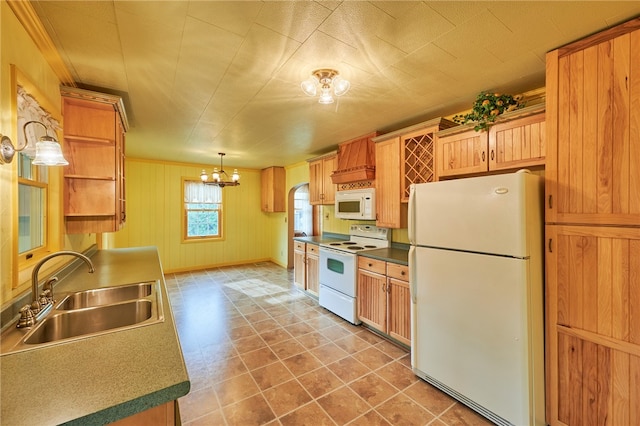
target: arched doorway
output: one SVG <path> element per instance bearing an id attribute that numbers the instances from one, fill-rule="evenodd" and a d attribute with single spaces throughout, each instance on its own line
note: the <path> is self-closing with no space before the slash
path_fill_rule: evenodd
<path id="1" fill-rule="evenodd" d="M 288 253 L 287 268 L 293 268 L 293 237 L 298 236 L 309 236 L 313 235 L 314 229 L 314 219 L 315 209 L 309 203 L 309 187 L 308 183 L 302 183 L 290 189 L 288 196 L 288 204 L 289 208 L 288 215 Z"/>

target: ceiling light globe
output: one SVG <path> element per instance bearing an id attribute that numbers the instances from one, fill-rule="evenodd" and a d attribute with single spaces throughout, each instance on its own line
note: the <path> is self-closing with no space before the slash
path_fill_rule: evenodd
<path id="1" fill-rule="evenodd" d="M 341 96 L 345 94 L 349 91 L 350 87 L 350 83 L 349 81 L 344 79 L 339 76 L 336 76 L 333 81 L 334 89 L 334 94 L 337 96 Z"/>
<path id="2" fill-rule="evenodd" d="M 321 96 L 319 98 L 319 103 L 322 104 L 330 104 L 334 102 L 334 100 L 332 96 L 331 95 L 330 88 L 324 88 L 323 87 Z"/>
<path id="3" fill-rule="evenodd" d="M 311 78 L 307 80 L 306 80 L 301 83 L 301 88 L 306 95 L 311 96 L 315 96 L 317 92 L 317 80 Z"/>
<path id="4" fill-rule="evenodd" d="M 200 178 L 202 182 L 206 182 L 208 179 L 208 175 L 204 169 L 203 169 L 200 175 Z"/>

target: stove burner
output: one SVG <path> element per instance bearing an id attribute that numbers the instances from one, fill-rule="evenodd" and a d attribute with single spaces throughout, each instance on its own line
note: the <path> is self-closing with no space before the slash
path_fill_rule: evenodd
<path id="1" fill-rule="evenodd" d="M 360 246 L 355 246 L 351 245 L 346 247 L 350 250 L 362 250 L 365 248 Z"/>
<path id="2" fill-rule="evenodd" d="M 368 248 L 377 248 L 377 246 L 373 245 L 366 245 L 363 247 Z"/>
<path id="3" fill-rule="evenodd" d="M 344 245 L 353 245 L 357 244 L 356 242 L 348 241 L 341 243 Z"/>
<path id="4" fill-rule="evenodd" d="M 340 242 L 331 242 L 333 243 L 329 243 L 329 245 L 334 246 L 339 246 L 343 244 Z"/>

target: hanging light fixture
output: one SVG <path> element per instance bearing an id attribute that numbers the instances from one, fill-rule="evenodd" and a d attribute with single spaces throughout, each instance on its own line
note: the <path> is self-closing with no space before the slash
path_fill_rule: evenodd
<path id="1" fill-rule="evenodd" d="M 240 185 L 239 178 L 240 180 L 240 176 L 237 169 L 234 169 L 233 173 L 230 180 L 223 168 L 223 158 L 226 154 L 221 152 L 217 154 L 220 155 L 220 169 L 216 168 L 215 167 L 211 175 L 212 180 L 209 182 L 209 176 L 203 168 L 202 172 L 200 177 L 203 183 L 207 185 L 216 185 L 220 187 L 231 186 L 235 186 Z"/>
<path id="2" fill-rule="evenodd" d="M 312 72 L 310 78 L 301 83 L 301 87 L 304 93 L 310 96 L 316 96 L 318 85 L 320 85 L 320 94 L 319 103 L 324 104 L 330 104 L 334 102 L 332 95 L 332 93 L 338 97 L 347 93 L 350 88 L 350 82 L 340 77 L 338 70 L 328 69 L 319 69 Z"/>
<path id="3" fill-rule="evenodd" d="M 23 131 L 25 143 L 22 147 L 14 147 L 11 141 L 8 137 L 2 136 L 0 143 L 0 164 L 11 163 L 16 152 L 24 151 L 29 146 L 27 132 L 27 126 L 31 124 L 39 124 L 45 128 L 46 135 L 38 138 L 35 150 L 35 157 L 32 161 L 32 164 L 37 165 L 53 166 L 68 165 L 68 161 L 63 157 L 60 145 L 56 139 L 48 134 L 48 128 L 43 123 L 34 120 L 26 122 L 23 127 Z"/>

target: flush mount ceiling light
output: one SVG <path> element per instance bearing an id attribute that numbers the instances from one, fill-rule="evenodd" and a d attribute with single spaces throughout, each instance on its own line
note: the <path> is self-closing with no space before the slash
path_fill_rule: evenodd
<path id="1" fill-rule="evenodd" d="M 316 96 L 318 85 L 320 85 L 320 94 L 319 103 L 324 104 L 329 104 L 334 102 L 332 95 L 332 90 L 334 95 L 338 97 L 347 93 L 350 88 L 350 82 L 340 77 L 338 70 L 328 69 L 319 69 L 312 72 L 310 78 L 301 83 L 301 87 L 304 93 L 310 96 Z"/>
<path id="2" fill-rule="evenodd" d="M 0 164 L 11 163 L 16 152 L 24 151 L 29 146 L 27 132 L 27 126 L 31 124 L 39 124 L 45 128 L 46 135 L 38 138 L 35 151 L 35 157 L 32 161 L 33 165 L 57 166 L 62 165 L 69 165 L 68 161 L 63 157 L 60 145 L 54 137 L 48 135 L 48 128 L 42 123 L 38 121 L 29 121 L 24 124 L 23 129 L 25 144 L 21 147 L 14 147 L 10 139 L 3 135 L 0 141 Z"/>
<path id="3" fill-rule="evenodd" d="M 216 168 L 215 167 L 211 175 L 212 180 L 210 182 L 208 179 L 209 177 L 205 170 L 203 169 L 200 177 L 203 183 L 207 185 L 215 185 L 220 187 L 231 186 L 235 186 L 240 185 L 239 178 L 240 180 L 240 176 L 237 169 L 234 169 L 233 173 L 230 180 L 223 168 L 223 158 L 226 154 L 221 152 L 217 154 L 220 155 L 220 169 Z"/>

